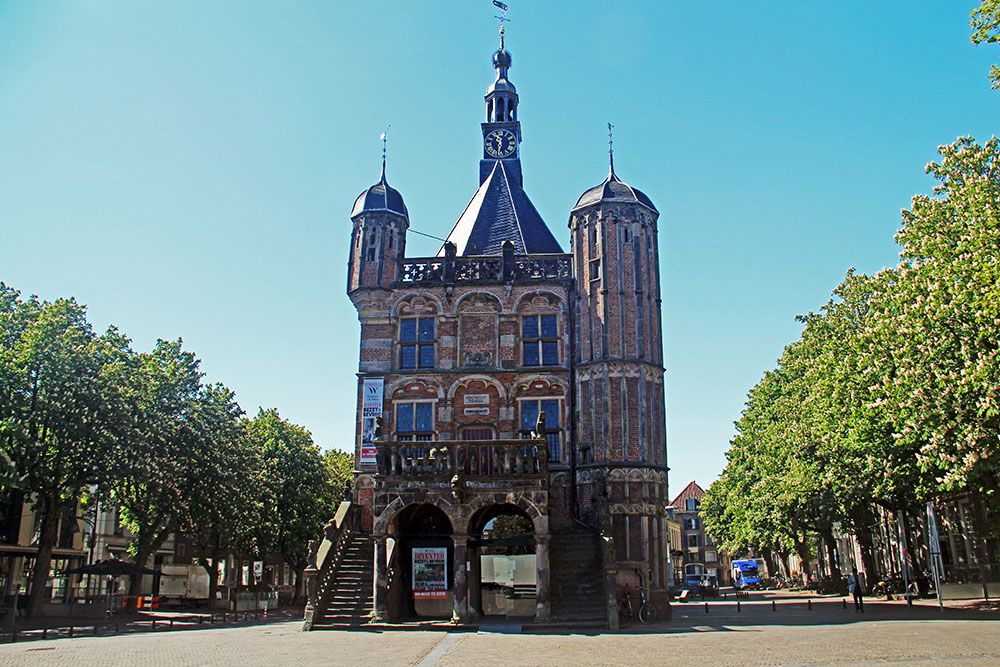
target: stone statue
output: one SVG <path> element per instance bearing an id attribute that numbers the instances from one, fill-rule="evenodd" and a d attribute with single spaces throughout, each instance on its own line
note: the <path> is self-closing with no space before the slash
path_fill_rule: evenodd
<path id="1" fill-rule="evenodd" d="M 464 490 L 464 482 L 457 473 L 451 480 L 451 489 L 454 500 L 459 503 L 463 502 Z"/>
<path id="2" fill-rule="evenodd" d="M 546 421 L 544 412 L 539 412 L 532 436 L 535 439 L 546 439 Z"/>
<path id="3" fill-rule="evenodd" d="M 382 416 L 377 416 L 375 419 L 375 425 L 373 437 L 373 440 L 377 442 L 383 441 L 383 428 L 384 422 Z"/>

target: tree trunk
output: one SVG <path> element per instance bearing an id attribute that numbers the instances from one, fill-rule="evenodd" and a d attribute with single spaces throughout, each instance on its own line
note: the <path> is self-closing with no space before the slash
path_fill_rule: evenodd
<path id="1" fill-rule="evenodd" d="M 140 569 L 145 568 L 150 556 L 157 551 L 163 541 L 152 538 L 148 541 L 139 543 L 133 563 Z M 140 573 L 131 577 L 128 596 L 135 597 L 141 594 L 142 580 L 144 576 Z"/>
<path id="2" fill-rule="evenodd" d="M 769 549 L 761 549 L 761 553 L 767 567 L 769 577 L 773 577 L 778 574 L 773 555 L 773 552 Z"/>
<path id="3" fill-rule="evenodd" d="M 829 566 L 830 576 L 838 580 L 842 575 L 838 561 L 836 549 L 837 543 L 833 535 L 832 530 L 827 530 L 821 535 L 826 549 Z"/>
<path id="4" fill-rule="evenodd" d="M 862 569 L 866 577 L 869 581 L 878 576 L 874 555 L 874 547 L 871 532 L 866 528 L 861 528 L 857 533 L 862 562 Z"/>
<path id="5" fill-rule="evenodd" d="M 919 576 L 921 572 L 916 557 L 916 542 L 910 528 L 910 523 L 908 514 L 905 510 L 901 510 L 898 514 L 901 519 L 901 530 L 906 542 L 906 563 L 909 570 L 911 579 Z"/>
<path id="6" fill-rule="evenodd" d="M 61 507 L 60 503 L 50 498 L 41 501 L 36 510 L 40 510 L 42 515 L 40 530 L 39 545 L 32 577 L 27 611 L 28 615 L 33 617 L 38 615 L 44 602 L 44 595 L 47 581 L 51 567 L 52 553 L 58 537 L 58 523 Z"/>

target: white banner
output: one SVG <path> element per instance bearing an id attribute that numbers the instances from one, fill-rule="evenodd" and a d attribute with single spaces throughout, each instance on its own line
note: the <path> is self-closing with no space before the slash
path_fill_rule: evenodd
<path id="1" fill-rule="evenodd" d="M 383 411 L 384 377 L 366 377 L 363 381 L 362 424 L 362 437 L 360 459 L 361 464 L 376 462 L 376 449 L 374 442 L 376 418 L 381 417 Z"/>

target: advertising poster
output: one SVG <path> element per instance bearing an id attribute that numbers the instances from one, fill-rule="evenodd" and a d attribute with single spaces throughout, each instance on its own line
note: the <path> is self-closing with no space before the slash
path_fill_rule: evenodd
<path id="1" fill-rule="evenodd" d="M 374 444 L 375 423 L 376 418 L 382 416 L 384 383 L 384 377 L 366 377 L 363 381 L 362 428 L 362 438 L 360 458 L 360 464 L 372 464 L 376 462 L 376 448 Z"/>
<path id="2" fill-rule="evenodd" d="M 412 587 L 414 598 L 447 598 L 447 548 L 412 548 Z"/>

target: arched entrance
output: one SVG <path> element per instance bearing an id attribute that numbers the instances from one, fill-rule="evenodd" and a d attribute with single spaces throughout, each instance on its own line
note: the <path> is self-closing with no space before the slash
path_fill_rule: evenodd
<path id="1" fill-rule="evenodd" d="M 470 612 L 475 616 L 532 617 L 536 616 L 537 588 L 536 538 L 533 521 L 523 509 L 511 504 L 498 504 L 483 507 L 469 521 L 469 596 Z"/>
<path id="2" fill-rule="evenodd" d="M 451 618 L 454 587 L 452 525 L 445 512 L 433 504 L 420 503 L 406 506 L 398 512 L 388 526 L 389 595 L 388 600 L 390 618 Z"/>

